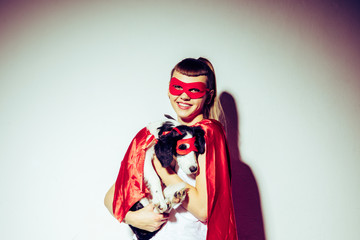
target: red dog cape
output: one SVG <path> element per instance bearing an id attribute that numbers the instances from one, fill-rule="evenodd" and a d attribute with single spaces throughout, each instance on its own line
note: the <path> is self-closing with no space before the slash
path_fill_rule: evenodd
<path id="1" fill-rule="evenodd" d="M 230 161 L 224 131 L 221 124 L 218 121 L 210 119 L 204 119 L 193 126 L 201 126 L 205 132 L 206 152 L 206 175 L 207 183 L 208 203 L 207 240 L 236 240 L 237 238 L 235 219 L 231 194 L 230 175 Z M 120 170 L 115 184 L 115 188 L 113 204 L 113 212 L 115 217 L 121 222 L 131 207 L 149 192 L 144 183 L 143 172 L 145 153 L 149 143 L 147 140 L 151 133 L 144 127 L 134 138 L 129 147 L 121 164 Z"/>

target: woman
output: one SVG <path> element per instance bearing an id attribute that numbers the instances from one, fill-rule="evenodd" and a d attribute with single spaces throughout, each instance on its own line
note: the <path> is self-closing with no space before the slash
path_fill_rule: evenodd
<path id="1" fill-rule="evenodd" d="M 152 204 L 135 212 L 129 211 L 130 207 L 145 195 L 147 190 L 145 186 L 141 175 L 144 155 L 144 145 L 149 134 L 146 128 L 142 129 L 133 140 L 125 156 L 121 166 L 117 181 L 107 194 L 105 200 L 105 204 L 113 215 L 120 221 L 148 231 L 155 231 L 165 224 L 153 239 L 164 239 L 170 237 L 174 239 L 229 239 L 233 240 L 237 238 L 230 183 L 229 159 L 224 132 L 220 123 L 212 118 L 218 119 L 220 107 L 216 98 L 216 81 L 214 71 L 210 62 L 204 58 L 195 59 L 187 58 L 178 63 L 172 71 L 168 94 L 171 104 L 177 115 L 177 120 L 182 124 L 192 126 L 201 126 L 205 132 L 206 149 L 204 154 L 198 156 L 199 169 L 194 180 L 190 179 L 181 172 L 176 172 L 169 168 L 163 168 L 155 157 L 153 164 L 156 170 L 165 185 L 186 182 L 188 190 L 186 199 L 179 208 L 173 210 L 168 217 L 153 212 Z"/>

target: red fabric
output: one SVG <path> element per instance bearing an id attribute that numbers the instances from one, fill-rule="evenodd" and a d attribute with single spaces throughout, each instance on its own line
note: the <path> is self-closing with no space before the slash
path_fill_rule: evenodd
<path id="1" fill-rule="evenodd" d="M 181 131 L 177 128 L 175 127 L 172 129 L 174 130 L 180 135 L 182 135 Z"/>
<path id="2" fill-rule="evenodd" d="M 196 124 L 201 126 L 205 132 L 206 152 L 206 171 L 208 200 L 208 220 L 207 225 L 208 229 L 207 236 L 207 240 L 236 240 L 237 236 L 235 218 L 232 199 L 232 193 L 230 181 L 230 161 L 229 154 L 226 142 L 226 138 L 221 124 L 214 120 L 210 120 L 206 119 Z"/>
<path id="3" fill-rule="evenodd" d="M 146 148 L 148 144 L 147 136 L 151 135 L 149 131 L 144 127 L 134 138 L 131 143 L 127 151 L 121 164 L 120 170 L 115 184 L 115 188 L 113 204 L 113 212 L 115 217 L 121 222 L 131 207 L 138 201 L 145 196 L 148 191 L 143 180 L 143 171 Z"/>
<path id="4" fill-rule="evenodd" d="M 206 170 L 208 201 L 208 205 L 207 240 L 236 240 L 237 238 L 235 219 L 231 194 L 229 158 L 225 135 L 221 124 L 215 120 L 205 119 L 194 125 L 201 126 L 205 132 L 206 152 Z M 117 180 L 115 185 L 115 189 L 113 205 L 114 216 L 120 221 L 122 221 L 127 212 L 133 204 L 140 200 L 148 192 L 143 180 L 143 171 L 145 152 L 147 146 L 146 139 L 150 134 L 148 130 L 144 128 L 135 136 L 128 149 L 122 162 Z"/>

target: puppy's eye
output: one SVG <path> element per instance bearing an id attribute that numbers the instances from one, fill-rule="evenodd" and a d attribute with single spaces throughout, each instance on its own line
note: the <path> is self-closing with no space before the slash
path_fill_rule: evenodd
<path id="1" fill-rule="evenodd" d="M 178 148 L 181 150 L 185 150 L 189 148 L 189 145 L 187 144 L 181 144 L 181 146 L 180 144 Z"/>

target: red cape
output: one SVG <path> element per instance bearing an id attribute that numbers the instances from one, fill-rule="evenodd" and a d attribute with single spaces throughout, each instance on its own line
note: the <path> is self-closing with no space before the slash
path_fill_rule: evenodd
<path id="1" fill-rule="evenodd" d="M 231 194 L 230 175 L 230 162 L 226 139 L 222 126 L 218 121 L 210 119 L 204 119 L 193 126 L 201 126 L 205 132 L 206 152 L 206 173 L 207 183 L 208 203 L 207 240 L 236 240 L 237 238 L 235 219 Z M 134 138 L 129 147 L 121 164 L 120 170 L 115 185 L 115 189 L 113 205 L 113 212 L 115 217 L 121 222 L 133 204 L 143 198 L 148 191 L 143 180 L 143 170 L 145 155 L 147 144 L 146 139 L 151 133 L 144 127 Z"/>

